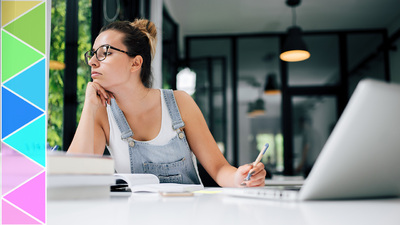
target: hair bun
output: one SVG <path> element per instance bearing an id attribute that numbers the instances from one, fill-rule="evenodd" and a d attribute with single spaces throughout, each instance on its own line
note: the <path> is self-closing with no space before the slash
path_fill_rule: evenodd
<path id="1" fill-rule="evenodd" d="M 155 24 L 149 20 L 145 19 L 135 19 L 134 21 L 130 23 L 133 27 L 137 28 L 148 37 L 151 53 L 152 60 L 153 59 L 156 51 L 157 37 L 157 30 Z"/>

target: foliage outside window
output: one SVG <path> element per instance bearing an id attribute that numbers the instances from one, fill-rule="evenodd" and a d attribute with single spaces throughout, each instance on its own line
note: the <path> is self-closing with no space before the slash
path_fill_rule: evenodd
<path id="1" fill-rule="evenodd" d="M 62 139 L 63 107 L 63 89 L 64 85 L 63 81 L 64 77 L 64 70 L 50 70 L 49 73 L 48 108 L 48 119 L 47 136 L 49 145 L 53 146 L 57 145 L 62 146 Z M 54 0 L 52 2 L 51 17 L 50 59 L 60 62 L 64 62 L 65 38 L 65 29 L 66 7 L 66 1 Z"/>
<path id="2" fill-rule="evenodd" d="M 85 62 L 84 57 L 84 53 L 92 48 L 91 43 L 91 0 L 79 0 L 79 6 L 78 21 L 79 25 L 78 52 L 78 60 L 77 83 L 77 99 L 78 103 L 77 112 L 77 123 L 79 122 L 83 106 L 86 88 L 86 84 L 91 80 L 91 75 L 90 77 L 91 72 L 90 68 Z"/>
<path id="3" fill-rule="evenodd" d="M 256 136 L 257 148 L 260 152 L 262 150 L 265 144 L 265 143 L 269 143 L 269 147 L 262 159 L 262 161 L 271 172 L 281 172 L 283 169 L 283 134 L 279 133 L 275 135 L 271 133 L 263 133 Z"/>
<path id="4" fill-rule="evenodd" d="M 77 99 L 78 103 L 77 112 L 77 122 L 79 121 L 83 105 L 85 93 L 86 84 L 90 79 L 90 68 L 85 63 L 83 59 L 83 55 L 87 50 L 91 49 L 91 0 L 83 0 L 79 2 L 78 20 L 79 26 L 78 50 L 77 87 Z M 57 145 L 62 147 L 63 127 L 64 83 L 64 70 L 50 70 L 49 75 L 48 112 L 48 126 L 47 131 L 48 139 L 48 143 L 51 147 Z M 64 62 L 65 40 L 66 1 L 60 0 L 52 0 L 51 17 L 50 59 L 60 62 Z"/>

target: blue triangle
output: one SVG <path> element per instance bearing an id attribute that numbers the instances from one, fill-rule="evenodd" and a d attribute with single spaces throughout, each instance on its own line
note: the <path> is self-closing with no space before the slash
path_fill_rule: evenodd
<path id="1" fill-rule="evenodd" d="M 1 122 L 2 130 L 2 139 L 26 124 L 40 115 L 44 113 L 44 112 L 38 109 L 20 98 L 3 87 L 2 88 L 2 124 Z"/>
<path id="2" fill-rule="evenodd" d="M 45 65 L 45 59 L 43 59 L 28 69 L 17 76 L 3 84 L 13 91 L 31 102 L 45 111 L 45 83 L 46 85 L 45 78 L 46 74 Z"/>
<path id="3" fill-rule="evenodd" d="M 25 127 L 4 140 L 4 142 L 41 165 L 45 168 L 46 139 L 45 136 L 45 128 L 46 124 L 45 115 L 42 116 Z"/>

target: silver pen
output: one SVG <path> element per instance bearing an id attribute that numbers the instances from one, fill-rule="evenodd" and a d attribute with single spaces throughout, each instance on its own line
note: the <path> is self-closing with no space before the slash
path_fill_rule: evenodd
<path id="1" fill-rule="evenodd" d="M 269 146 L 269 145 L 267 142 L 264 146 L 264 148 L 260 152 L 258 156 L 254 162 L 253 163 L 253 167 L 254 167 L 260 162 L 262 158 Z M 245 181 L 251 180 L 250 179 L 250 178 L 252 174 L 250 172 L 250 170 L 247 176 L 244 180 Z"/>

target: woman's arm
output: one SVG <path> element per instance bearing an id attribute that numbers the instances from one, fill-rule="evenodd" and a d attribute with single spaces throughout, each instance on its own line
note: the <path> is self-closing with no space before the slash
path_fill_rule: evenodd
<path id="1" fill-rule="evenodd" d="M 105 105 L 110 96 L 101 86 L 93 82 L 89 82 L 87 86 L 84 105 L 79 123 L 73 139 L 71 145 L 69 146 L 68 153 L 96 154 L 103 155 L 106 142 L 106 136 L 101 124 L 101 123 L 106 117 L 106 110 Z"/>
<path id="2" fill-rule="evenodd" d="M 263 163 L 259 163 L 253 170 L 251 165 L 244 165 L 238 168 L 236 168 L 230 165 L 222 154 L 209 130 L 205 120 L 199 108 L 192 98 L 186 92 L 180 91 L 175 91 L 174 93 L 182 118 L 185 123 L 185 133 L 190 147 L 199 161 L 212 178 L 221 186 L 226 187 L 236 187 L 240 186 L 250 170 L 254 171 L 250 181 L 245 182 L 244 185 L 251 186 L 264 186 L 264 182 L 266 173 Z"/>

